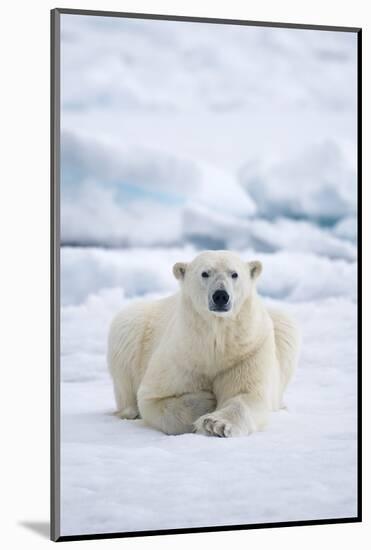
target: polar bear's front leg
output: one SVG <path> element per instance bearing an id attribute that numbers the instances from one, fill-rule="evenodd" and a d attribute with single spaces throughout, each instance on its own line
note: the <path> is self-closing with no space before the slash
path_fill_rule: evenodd
<path id="1" fill-rule="evenodd" d="M 201 416 L 194 424 L 194 431 L 204 434 L 225 437 L 247 435 L 262 430 L 266 426 L 271 408 L 269 397 L 272 390 L 271 386 L 273 369 L 276 368 L 274 356 L 270 353 L 269 349 L 263 350 L 250 361 L 239 365 L 222 373 L 216 377 L 213 389 L 217 399 L 217 407 L 215 411 Z"/>
<path id="2" fill-rule="evenodd" d="M 216 405 L 216 400 L 214 394 L 207 391 L 199 391 L 172 397 L 155 397 L 143 388 L 140 388 L 138 394 L 138 403 L 140 412 L 143 419 L 150 425 L 170 435 L 175 435 L 194 431 L 193 424 L 197 418 L 214 410 Z"/>
<path id="3" fill-rule="evenodd" d="M 227 437 L 247 435 L 263 429 L 267 423 L 269 411 L 263 402 L 254 400 L 247 394 L 240 394 L 224 403 L 221 408 L 217 408 L 214 412 L 201 416 L 194 424 L 194 431 L 207 435 L 212 435 L 222 437 Z"/>

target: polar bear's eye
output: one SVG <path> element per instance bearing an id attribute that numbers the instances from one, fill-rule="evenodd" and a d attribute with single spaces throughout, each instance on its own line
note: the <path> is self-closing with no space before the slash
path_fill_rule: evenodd
<path id="1" fill-rule="evenodd" d="M 238 274 L 235 272 L 233 272 L 231 276 L 233 276 L 231 277 L 235 279 L 238 278 Z"/>
<path id="2" fill-rule="evenodd" d="M 209 274 L 205 271 L 203 272 L 202 272 L 201 276 L 204 278 L 208 278 L 209 276 Z"/>

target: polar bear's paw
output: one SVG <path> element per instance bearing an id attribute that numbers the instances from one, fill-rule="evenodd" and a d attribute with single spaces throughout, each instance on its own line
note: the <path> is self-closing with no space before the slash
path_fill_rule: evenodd
<path id="1" fill-rule="evenodd" d="M 115 412 L 115 414 L 118 418 L 131 420 L 139 418 L 139 411 L 137 407 L 135 406 L 129 406 Z"/>
<path id="2" fill-rule="evenodd" d="M 194 424 L 195 432 L 201 434 L 212 436 L 223 437 L 230 437 L 234 435 L 233 431 L 233 427 L 231 423 L 221 417 L 217 414 L 206 414 L 198 419 Z"/>

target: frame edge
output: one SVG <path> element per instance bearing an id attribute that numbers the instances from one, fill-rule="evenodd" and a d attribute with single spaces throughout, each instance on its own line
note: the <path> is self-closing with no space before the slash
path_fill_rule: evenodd
<path id="1" fill-rule="evenodd" d="M 57 8 L 50 11 L 51 18 L 50 29 L 50 109 L 51 113 L 50 124 L 50 202 L 51 214 L 50 225 L 51 229 L 50 242 L 51 267 L 50 294 L 51 305 L 50 314 L 51 346 L 50 369 L 50 405 L 51 409 L 50 440 L 51 466 L 50 471 L 51 478 L 50 501 L 50 540 L 57 541 L 60 537 L 60 432 L 59 428 L 60 416 L 60 394 L 59 353 L 60 349 L 59 336 L 59 208 L 60 126 L 60 13 Z"/>
<path id="2" fill-rule="evenodd" d="M 91 16 L 132 18 L 156 20 L 183 21 L 199 23 L 239 25 L 248 26 L 286 28 L 326 31 L 345 32 L 358 32 L 362 29 L 358 27 L 336 26 L 315 24 L 305 24 L 286 22 L 280 22 L 258 21 L 244 20 L 229 18 L 220 18 L 189 16 L 183 16 L 167 14 L 160 14 L 133 12 L 121 12 L 115 11 L 95 10 L 68 8 L 54 8 L 59 14 Z"/>

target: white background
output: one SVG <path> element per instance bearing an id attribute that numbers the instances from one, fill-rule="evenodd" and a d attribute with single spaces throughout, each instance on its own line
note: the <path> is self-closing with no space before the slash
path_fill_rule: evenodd
<path id="1" fill-rule="evenodd" d="M 120 0 L 65 2 L 54 3 L 49 1 L 19 2 L 2 7 L 0 38 L 1 95 L 0 108 L 1 148 L 0 211 L 1 265 L 0 304 L 2 337 L 1 424 L 1 540 L 5 548 L 19 547 L 36 548 L 52 543 L 26 523 L 45 524 L 49 516 L 49 32 L 50 8 L 63 7 L 187 15 L 363 27 L 364 64 L 364 97 L 370 96 L 370 40 L 367 29 L 371 19 L 366 13 L 367 3 L 363 1 L 343 2 L 330 0 L 297 2 L 285 0 L 278 2 L 262 0 L 253 4 L 235 0 L 227 2 L 196 1 Z M 249 546 L 284 548 L 312 548 L 315 544 L 321 548 L 328 544 L 342 548 L 354 547 L 365 548 L 370 513 L 366 493 L 364 503 L 364 524 L 200 534 L 119 540 L 68 543 L 72 546 L 123 545 L 127 548 L 170 548 L 175 544 L 181 548 L 226 545 L 241 548 Z M 369 106 L 364 105 L 364 211 L 371 198 L 368 184 L 369 170 L 366 155 L 368 148 Z M 364 487 L 369 486 L 368 463 L 369 437 L 364 433 Z M 368 265 L 370 261 L 365 238 L 364 255 L 364 281 L 369 279 Z M 364 213 L 363 235 L 370 234 L 370 222 Z M 370 376 L 364 372 L 364 402 Z M 365 343 L 364 365 L 369 362 L 369 346 Z M 365 402 L 364 419 L 370 417 L 370 406 Z M 365 341 L 367 337 L 367 313 L 364 320 Z M 365 303 L 369 303 L 369 293 L 365 287 Z"/>

